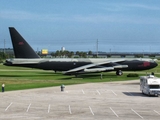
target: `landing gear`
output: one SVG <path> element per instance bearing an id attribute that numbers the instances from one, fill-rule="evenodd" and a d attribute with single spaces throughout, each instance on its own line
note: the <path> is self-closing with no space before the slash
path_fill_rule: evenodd
<path id="1" fill-rule="evenodd" d="M 119 76 L 123 75 L 123 72 L 121 70 L 117 70 L 116 73 L 116 75 L 120 75 Z"/>
<path id="2" fill-rule="evenodd" d="M 103 74 L 101 72 L 100 78 L 103 79 Z"/>
<path id="3" fill-rule="evenodd" d="M 78 74 L 75 74 L 75 77 L 78 78 Z"/>

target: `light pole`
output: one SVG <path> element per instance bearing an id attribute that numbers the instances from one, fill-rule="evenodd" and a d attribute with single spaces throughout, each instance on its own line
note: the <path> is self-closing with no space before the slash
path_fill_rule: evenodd
<path id="1" fill-rule="evenodd" d="M 98 57 L 98 38 L 96 43 L 97 55 L 97 59 Z"/>
<path id="2" fill-rule="evenodd" d="M 4 40 L 4 55 L 5 53 L 5 38 Z"/>

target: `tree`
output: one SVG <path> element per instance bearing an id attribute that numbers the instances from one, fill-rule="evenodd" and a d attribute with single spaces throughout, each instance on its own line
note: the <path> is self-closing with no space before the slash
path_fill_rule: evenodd
<path id="1" fill-rule="evenodd" d="M 51 54 L 52 57 L 56 57 L 55 53 L 53 51 Z"/>
<path id="2" fill-rule="evenodd" d="M 59 58 L 60 54 L 60 51 L 58 49 L 55 54 L 55 58 L 56 57 L 58 56 Z"/>
<path id="3" fill-rule="evenodd" d="M 71 58 L 74 54 L 74 52 L 72 50 L 70 53 L 69 51 L 68 57 Z"/>
<path id="4" fill-rule="evenodd" d="M 76 55 L 79 55 L 80 52 L 78 51 L 76 51 Z"/>
<path id="5" fill-rule="evenodd" d="M 89 50 L 88 55 L 92 55 L 92 51 L 90 51 Z"/>

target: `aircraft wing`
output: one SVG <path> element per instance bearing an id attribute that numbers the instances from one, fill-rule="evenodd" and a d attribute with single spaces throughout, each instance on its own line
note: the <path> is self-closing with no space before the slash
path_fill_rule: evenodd
<path id="1" fill-rule="evenodd" d="M 79 67 L 69 70 L 64 72 L 64 74 L 68 74 L 77 73 L 75 72 L 79 73 L 84 72 L 82 73 L 86 72 L 84 73 L 89 72 L 101 72 L 113 70 L 116 68 L 126 68 L 129 66 L 127 65 L 122 65 L 117 63 L 118 62 L 122 62 L 126 60 L 124 59 L 117 60 L 119 59 L 115 60 L 109 60 L 104 62 L 94 63 L 93 63 Z M 114 64 L 112 65 L 114 66 L 107 67 L 103 66 L 105 67 L 102 66 L 110 63 L 116 63 Z"/>

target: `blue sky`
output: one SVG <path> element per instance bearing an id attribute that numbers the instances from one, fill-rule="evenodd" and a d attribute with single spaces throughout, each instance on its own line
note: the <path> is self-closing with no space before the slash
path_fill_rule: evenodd
<path id="1" fill-rule="evenodd" d="M 113 52 L 160 52 L 160 0 L 0 0 L 0 47 L 3 48 L 5 39 L 5 44 L 6 48 L 11 48 L 12 46 L 8 29 L 11 26 L 16 28 L 19 32 L 28 42 L 35 50 L 40 50 L 45 48 L 52 51 L 60 50 L 63 45 L 67 50 L 72 51 L 96 51 L 96 42 L 98 38 L 98 50 L 106 52 L 112 51 Z"/>

